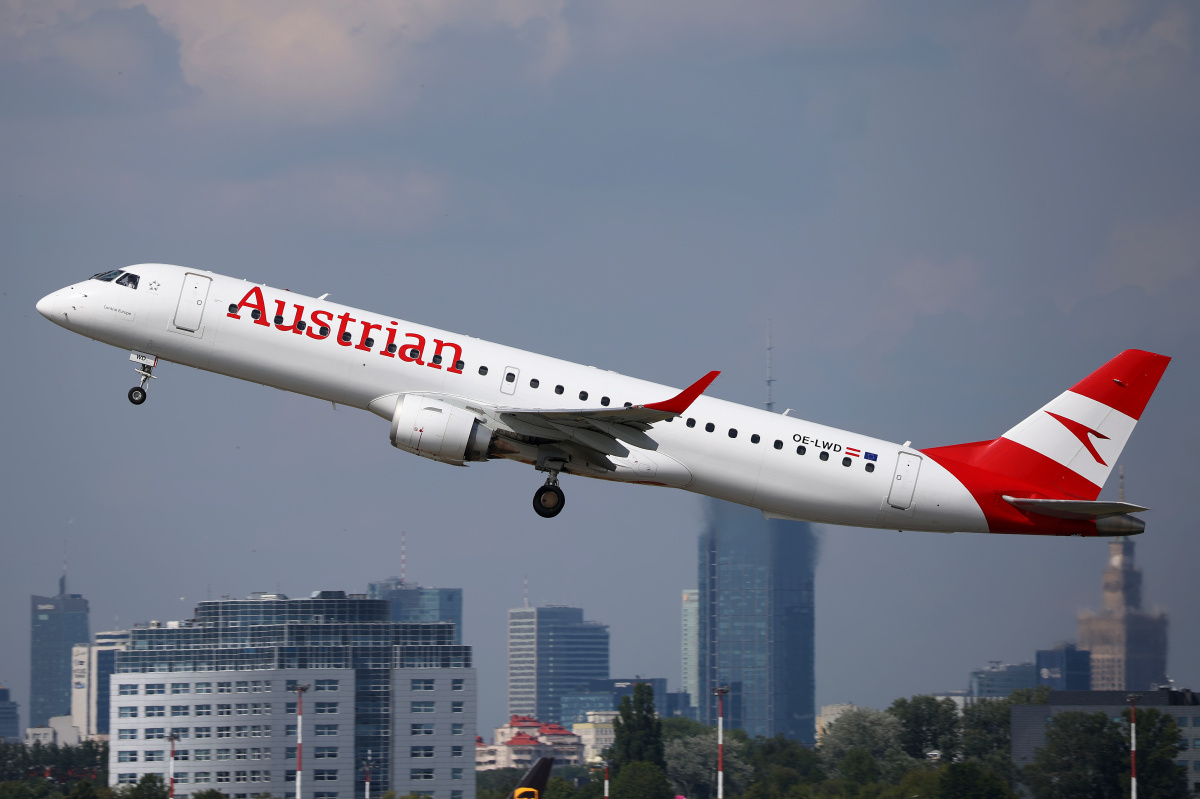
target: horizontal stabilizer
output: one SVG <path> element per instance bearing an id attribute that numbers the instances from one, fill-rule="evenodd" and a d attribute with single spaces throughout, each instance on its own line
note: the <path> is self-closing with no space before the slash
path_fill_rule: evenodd
<path id="1" fill-rule="evenodd" d="M 1148 510 L 1147 508 L 1124 502 L 1020 498 L 1004 495 L 1003 499 L 1023 511 L 1056 518 L 1075 520 L 1094 520 Z"/>

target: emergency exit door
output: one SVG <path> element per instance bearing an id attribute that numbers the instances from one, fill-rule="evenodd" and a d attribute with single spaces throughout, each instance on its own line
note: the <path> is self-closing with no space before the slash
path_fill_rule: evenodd
<path id="1" fill-rule="evenodd" d="M 179 329 L 194 332 L 200 329 L 208 293 L 211 286 L 211 279 L 205 276 L 188 273 L 185 277 L 184 283 L 178 303 L 174 321 L 174 325 Z"/>
<path id="2" fill-rule="evenodd" d="M 911 453 L 901 452 L 898 457 L 896 468 L 888 498 L 888 503 L 891 507 L 903 510 L 907 509 L 911 506 L 921 461 L 921 458 Z"/>

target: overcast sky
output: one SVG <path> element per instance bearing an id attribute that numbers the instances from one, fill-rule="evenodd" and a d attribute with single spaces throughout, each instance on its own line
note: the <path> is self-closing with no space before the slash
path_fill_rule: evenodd
<path id="1" fill-rule="evenodd" d="M 400 570 L 400 531 L 407 531 L 409 580 L 465 588 L 465 641 L 475 647 L 484 731 L 504 716 L 505 609 L 520 605 L 525 574 L 533 602 L 575 603 L 611 627 L 613 676 L 666 676 L 679 687 L 679 591 L 695 586 L 701 499 L 681 492 L 563 478 L 569 504 L 556 521 L 537 519 L 529 504 L 540 477 L 530 468 L 500 461 L 457 469 L 394 451 L 383 419 L 177 366 L 162 365 L 144 407 L 125 400 L 135 379 L 127 354 L 62 330 L 35 314 L 37 298 L 94 272 L 151 260 L 213 270 L 678 386 L 720 369 L 713 396 L 761 404 L 767 319 L 773 320 L 777 407 L 809 419 L 923 447 L 993 438 L 1126 347 L 1145 348 L 1175 357 L 1124 454 L 1128 500 L 1152 507 L 1138 545 L 1148 604 L 1171 612 L 1169 671 L 1181 686 L 1200 688 L 1195 454 L 1200 318 L 1200 92 L 1195 4 L 1154 0 L 893 3 L 864 0 L 630 0 L 131 2 L 0 0 L 0 293 L 3 557 L 0 563 L 0 684 L 14 688 L 27 723 L 29 594 L 53 594 L 65 542 L 72 588 L 91 600 L 93 631 L 191 615 L 195 601 L 262 590 L 358 589 Z M 1079 610 L 1098 606 L 1108 541 L 823 529 L 817 588 L 817 701 L 886 706 L 894 697 L 966 687 L 969 671 L 993 660 L 1019 662 L 1074 634 Z"/>

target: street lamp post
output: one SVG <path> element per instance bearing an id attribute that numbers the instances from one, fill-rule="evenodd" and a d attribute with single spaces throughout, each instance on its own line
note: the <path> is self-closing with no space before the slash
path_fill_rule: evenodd
<path id="1" fill-rule="evenodd" d="M 713 689 L 714 696 L 716 695 L 718 703 L 718 758 L 717 781 L 717 799 L 723 799 L 723 702 L 724 698 L 729 692 L 728 686 L 720 686 Z"/>
<path id="2" fill-rule="evenodd" d="M 1131 693 L 1126 697 L 1131 706 L 1130 733 L 1130 754 L 1131 776 L 1131 799 L 1137 799 L 1137 780 L 1136 757 L 1137 750 L 1136 729 L 1136 701 L 1141 698 L 1141 694 Z"/>
<path id="3" fill-rule="evenodd" d="M 297 758 L 296 781 L 296 799 L 302 799 L 302 753 L 303 731 L 303 696 L 311 686 L 307 684 L 302 685 L 296 684 L 289 689 L 297 693 Z"/>

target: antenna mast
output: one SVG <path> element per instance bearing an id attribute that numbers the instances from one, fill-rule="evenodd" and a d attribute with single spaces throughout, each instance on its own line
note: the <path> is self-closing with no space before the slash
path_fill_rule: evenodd
<path id="1" fill-rule="evenodd" d="M 402 530 L 401 537 L 400 578 L 401 585 L 406 585 L 406 532 Z"/>
<path id="2" fill-rule="evenodd" d="M 769 412 L 773 412 L 774 405 L 772 394 L 772 388 L 775 381 L 773 377 L 772 366 L 772 352 L 773 348 L 772 341 L 771 320 L 768 318 L 768 323 L 766 353 L 766 398 L 765 409 Z"/>

